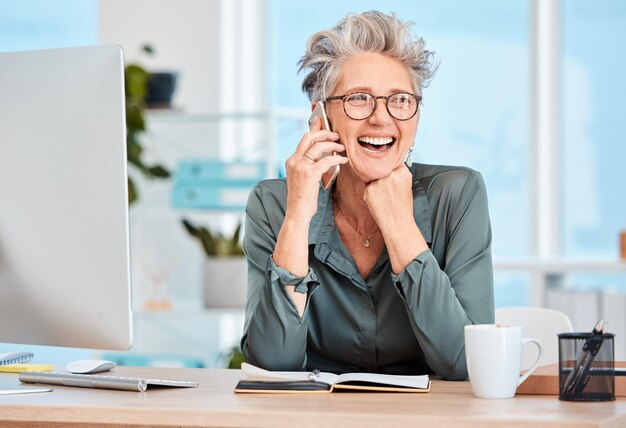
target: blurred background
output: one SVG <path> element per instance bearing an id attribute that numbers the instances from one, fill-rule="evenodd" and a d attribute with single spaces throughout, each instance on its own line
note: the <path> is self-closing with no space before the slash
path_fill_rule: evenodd
<path id="1" fill-rule="evenodd" d="M 133 143 L 142 160 L 128 171 L 138 194 L 130 206 L 133 294 L 135 317 L 135 346 L 127 353 L 32 347 L 43 360 L 65 362 L 86 355 L 104 356 L 124 364 L 190 367 L 221 367 L 229 363 L 242 332 L 245 276 L 224 287 L 219 275 L 232 276 L 246 267 L 236 247 L 212 252 L 182 224 L 182 219 L 211 233 L 214 241 L 235 242 L 248 191 L 259 178 L 284 176 L 284 163 L 304 133 L 311 105 L 302 91 L 296 64 L 310 35 L 335 24 L 347 13 L 378 9 L 414 22 L 414 32 L 423 37 L 439 64 L 438 72 L 425 91 L 414 156 L 416 162 L 470 166 L 483 174 L 488 189 L 493 235 L 496 306 L 548 306 L 568 313 L 576 330 L 587 331 L 604 315 L 619 338 L 626 335 L 626 266 L 619 236 L 626 230 L 626 129 L 624 119 L 626 60 L 626 3 L 619 0 L 421 0 L 387 1 L 357 0 L 307 2 L 283 0 L 0 0 L 0 52 L 114 43 L 122 45 L 127 63 L 147 72 L 149 85 L 164 84 L 164 97 L 150 100 L 140 113 L 145 125 Z M 616 358 L 625 360 L 626 344 L 616 341 Z"/>

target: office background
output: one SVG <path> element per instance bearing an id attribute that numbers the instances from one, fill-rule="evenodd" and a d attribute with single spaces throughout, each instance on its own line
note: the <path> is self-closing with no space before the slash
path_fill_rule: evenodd
<path id="1" fill-rule="evenodd" d="M 626 4 L 618 0 L 476 0 L 362 1 L 214 0 L 117 0 L 0 1 L 0 51 L 39 49 L 102 43 L 121 43 L 128 62 L 138 62 L 151 71 L 173 70 L 180 74 L 172 108 L 149 112 L 145 147 L 147 159 L 167 165 L 175 174 L 170 180 L 147 180 L 135 175 L 142 196 L 131 209 L 131 236 L 137 343 L 133 363 L 180 365 L 221 365 L 228 350 L 236 344 L 241 326 L 241 309 L 207 309 L 204 303 L 203 252 L 179 225 L 183 216 L 228 234 L 242 217 L 241 207 L 202 209 L 176 206 L 172 199 L 181 162 L 217 159 L 234 163 L 260 161 L 267 166 L 266 176 L 284 176 L 283 163 L 300 139 L 310 106 L 301 89 L 296 64 L 311 33 L 335 24 L 345 13 L 379 9 L 416 22 L 414 30 L 425 38 L 428 49 L 434 50 L 440 68 L 424 96 L 414 158 L 418 162 L 466 165 L 483 172 L 489 193 L 496 265 L 496 306 L 537 305 L 536 284 L 549 279 L 547 274 L 537 280 L 537 265 L 546 260 L 564 264 L 558 289 L 548 289 L 541 303 L 569 311 L 576 329 L 589 330 L 591 320 L 605 314 L 607 298 L 625 310 L 626 274 L 612 268 L 619 259 L 619 233 L 626 228 L 626 154 L 623 101 L 626 97 L 626 57 L 620 48 L 626 41 Z M 535 70 L 546 35 L 538 29 L 547 6 L 552 10 L 547 34 L 556 40 L 549 63 L 554 79 L 550 129 L 553 140 L 537 140 L 544 127 L 537 118 L 540 90 Z M 39 349 L 49 360 L 66 360 L 90 351 Z M 144 304 L 157 290 L 170 303 L 170 310 L 146 310 Z M 613 330 L 626 333 L 626 319 L 612 318 Z M 149 58 L 140 51 L 144 42 L 154 45 L 157 54 Z M 576 262 L 597 263 L 587 270 L 571 268 Z M 537 198 L 537 192 L 551 188 L 548 201 Z M 588 306 L 584 315 L 576 312 L 581 304 Z"/>

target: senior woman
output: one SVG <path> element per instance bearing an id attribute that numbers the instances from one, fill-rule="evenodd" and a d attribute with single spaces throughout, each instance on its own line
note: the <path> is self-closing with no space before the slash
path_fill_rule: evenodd
<path id="1" fill-rule="evenodd" d="M 335 28 L 312 35 L 299 66 L 307 72 L 303 86 L 313 104 L 324 103 L 332 130 L 323 130 L 319 119 L 303 137 L 286 164 L 286 179 L 262 180 L 250 195 L 247 207 L 244 247 L 248 260 L 248 291 L 245 325 L 241 346 L 246 361 L 271 370 L 320 370 L 338 373 L 360 371 L 394 374 L 436 373 L 446 379 L 466 379 L 463 325 L 494 322 L 491 234 L 485 187 L 480 174 L 468 168 L 403 163 L 411 155 L 418 123 L 422 88 L 432 73 L 432 54 L 424 49 L 424 41 L 411 35 L 410 25 L 393 16 L 373 11 L 345 17 Z M 327 191 L 319 180 L 337 165 L 341 168 L 335 183 Z"/>

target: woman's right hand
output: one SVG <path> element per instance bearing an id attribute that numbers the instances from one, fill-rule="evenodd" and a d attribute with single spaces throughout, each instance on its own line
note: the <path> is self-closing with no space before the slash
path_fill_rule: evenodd
<path id="1" fill-rule="evenodd" d="M 304 134 L 294 153 L 285 161 L 288 188 L 287 215 L 294 216 L 300 219 L 310 220 L 317 210 L 317 204 L 320 181 L 324 173 L 337 165 L 347 163 L 348 159 L 343 156 L 323 156 L 335 152 L 342 152 L 346 148 L 339 142 L 339 134 L 334 132 L 321 129 L 321 120 L 317 117 L 310 131 Z"/>

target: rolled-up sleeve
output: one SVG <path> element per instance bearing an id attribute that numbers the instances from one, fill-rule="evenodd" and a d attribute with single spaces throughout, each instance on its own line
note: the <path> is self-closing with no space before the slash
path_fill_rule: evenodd
<path id="1" fill-rule="evenodd" d="M 260 184 L 251 192 L 246 209 L 244 245 L 248 268 L 248 285 L 245 324 L 241 347 L 245 360 L 250 363 L 271 370 L 303 370 L 306 366 L 308 303 L 301 318 L 293 301 L 285 291 L 285 285 L 294 285 L 296 292 L 308 293 L 307 301 L 319 283 L 316 274 L 310 269 L 304 277 L 299 277 L 276 265 L 272 258 L 279 229 L 279 220 L 268 217 L 264 202 L 263 188 Z"/>
<path id="2" fill-rule="evenodd" d="M 418 256 L 398 275 L 392 274 L 392 279 L 405 304 L 413 330 L 423 350 L 429 367 L 446 379 L 457 380 L 467 379 L 467 373 L 464 348 L 464 325 L 494 322 L 493 272 L 491 253 L 491 231 L 486 190 L 480 173 L 472 171 L 450 204 L 451 208 L 439 212 L 435 227 L 444 225 L 437 233 L 446 233 L 445 257 L 439 261 L 429 249 Z"/>

